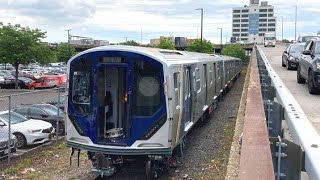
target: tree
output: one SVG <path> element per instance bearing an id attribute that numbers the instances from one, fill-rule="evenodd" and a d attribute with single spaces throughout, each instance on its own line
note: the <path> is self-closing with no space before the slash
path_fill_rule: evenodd
<path id="1" fill-rule="evenodd" d="M 208 53 L 213 53 L 213 45 L 210 41 L 203 39 L 202 44 L 202 49 L 201 46 L 201 39 L 197 39 L 195 40 L 191 43 L 188 46 L 186 50 L 189 51 L 195 52 Z"/>
<path id="2" fill-rule="evenodd" d="M 160 43 L 155 47 L 162 49 L 166 49 L 175 50 L 175 46 L 174 44 L 170 39 L 166 38 L 160 38 Z"/>
<path id="3" fill-rule="evenodd" d="M 43 32 L 38 29 L 31 29 L 28 27 L 22 27 L 18 24 L 14 25 L 8 24 L 7 26 L 0 22 L 0 57 L 1 57 L 0 61 L 10 63 L 14 66 L 16 70 L 15 75 L 16 73 L 16 88 L 19 86 L 17 81 L 18 75 L 18 69 L 20 64 L 28 64 L 31 60 L 35 60 L 43 64 L 50 61 L 54 58 L 54 54 L 49 48 L 49 47 L 41 43 L 41 39 L 45 38 L 46 32 Z"/>
<path id="4" fill-rule="evenodd" d="M 130 41 L 119 43 L 121 45 L 136 46 L 139 46 L 140 44 L 133 40 L 131 40 Z"/>
<path id="5" fill-rule="evenodd" d="M 222 55 L 226 55 L 239 58 L 243 60 L 243 62 L 246 58 L 245 51 L 241 46 L 240 44 L 232 44 L 228 45 L 222 49 Z"/>
<path id="6" fill-rule="evenodd" d="M 76 54 L 76 51 L 74 47 L 73 46 L 69 46 L 69 44 L 67 43 L 61 43 L 58 47 L 56 51 L 57 60 L 60 62 L 62 61 L 63 62 L 67 62 L 70 58 Z"/>

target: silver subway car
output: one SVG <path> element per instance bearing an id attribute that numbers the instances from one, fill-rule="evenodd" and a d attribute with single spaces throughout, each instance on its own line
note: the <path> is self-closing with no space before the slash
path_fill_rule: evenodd
<path id="1" fill-rule="evenodd" d="M 84 150 L 88 152 L 88 157 L 93 163 L 92 171 L 102 176 L 110 176 L 130 160 L 135 159 L 143 160 L 145 164 L 146 177 L 150 179 L 168 167 L 175 164 L 175 157 L 181 153 L 185 136 L 189 131 L 199 120 L 204 121 L 215 110 L 217 101 L 222 94 L 231 87 L 233 81 L 239 76 L 241 69 L 241 60 L 237 58 L 190 52 L 128 46 L 106 46 L 87 50 L 73 57 L 68 63 L 68 91 L 67 110 L 68 114 L 66 122 L 67 126 L 66 144 L 74 150 Z"/>

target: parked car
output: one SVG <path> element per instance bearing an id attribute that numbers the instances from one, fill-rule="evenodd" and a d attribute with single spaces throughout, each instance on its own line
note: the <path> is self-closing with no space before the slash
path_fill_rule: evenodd
<path id="1" fill-rule="evenodd" d="M 58 100 L 55 100 L 53 101 L 48 102 L 46 103 L 51 104 L 59 108 L 64 111 L 65 107 L 65 103 L 66 97 L 65 95 L 59 97 L 59 103 Z"/>
<path id="2" fill-rule="evenodd" d="M 320 92 L 320 40 L 318 39 L 312 39 L 306 43 L 305 49 L 302 53 L 299 59 L 299 63 L 297 71 L 297 82 L 301 84 L 305 83 L 307 79 L 309 93 L 311 94 L 315 94 L 319 92 Z"/>
<path id="3" fill-rule="evenodd" d="M 33 81 L 30 85 L 30 89 L 45 88 L 60 87 L 65 86 L 66 82 L 66 75 L 45 75 L 34 79 L 34 83 Z"/>
<path id="4" fill-rule="evenodd" d="M 282 67 L 286 67 L 288 71 L 289 70 L 295 68 L 297 68 L 298 60 L 299 62 L 299 57 L 303 50 L 304 46 L 304 44 L 302 43 L 298 43 L 296 44 L 292 44 L 287 47 L 284 51 L 282 57 Z"/>
<path id="5" fill-rule="evenodd" d="M 29 89 L 30 86 L 33 81 L 32 79 L 25 77 L 18 77 L 18 89 Z M 5 80 L 1 82 L 0 83 L 0 87 L 3 89 L 15 89 L 15 79 L 10 79 L 12 80 Z"/>
<path id="6" fill-rule="evenodd" d="M 33 81 L 31 78 L 25 77 L 18 77 L 19 82 L 18 85 L 20 87 L 23 89 L 29 89 Z"/>
<path id="7" fill-rule="evenodd" d="M 21 148 L 27 146 L 25 145 L 30 145 L 43 143 L 51 140 L 51 138 L 53 135 L 55 130 L 50 123 L 40 120 L 28 119 L 25 117 L 19 114 L 12 111 L 10 114 L 11 114 L 10 118 L 11 124 L 11 132 L 16 136 L 17 142 L 17 148 Z M 0 124 L 3 124 L 7 126 L 9 125 L 9 111 L 3 111 L 1 112 L 0 113 Z"/>
<path id="8" fill-rule="evenodd" d="M 0 157 L 2 157 L 7 156 L 9 151 L 8 144 L 8 130 L 7 126 L 3 123 L 0 123 Z M 16 152 L 16 148 L 17 142 L 16 136 L 12 134 L 11 136 L 10 145 L 11 149 L 11 153 L 12 153 Z"/>
<path id="9" fill-rule="evenodd" d="M 13 111 L 22 115 L 28 118 L 43 120 L 52 124 L 54 128 L 58 129 L 57 128 L 56 124 L 57 126 L 58 110 L 59 112 L 59 126 L 58 131 L 59 129 L 59 134 L 61 135 L 65 133 L 65 123 L 64 119 L 65 117 L 65 113 L 60 109 L 53 105 L 49 104 L 33 104 L 31 105 L 24 105 L 13 109 Z"/>
<path id="10" fill-rule="evenodd" d="M 6 80 L 14 80 L 15 78 L 16 77 L 12 75 L 11 72 L 12 71 L 6 70 L 0 70 L 0 76 L 1 76 Z"/>

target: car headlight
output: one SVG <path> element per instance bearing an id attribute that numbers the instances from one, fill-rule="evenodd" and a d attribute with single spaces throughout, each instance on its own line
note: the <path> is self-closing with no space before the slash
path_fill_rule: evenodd
<path id="1" fill-rule="evenodd" d="M 41 129 L 38 129 L 34 130 L 28 130 L 29 133 L 39 133 L 43 130 Z"/>
<path id="2" fill-rule="evenodd" d="M 320 62 L 317 62 L 316 64 L 316 68 L 320 70 Z"/>

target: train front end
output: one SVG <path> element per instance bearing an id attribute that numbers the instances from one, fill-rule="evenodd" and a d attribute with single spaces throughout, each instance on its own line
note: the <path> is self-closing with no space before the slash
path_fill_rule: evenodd
<path id="1" fill-rule="evenodd" d="M 88 151 L 88 156 L 93 164 L 92 170 L 98 174 L 108 176 L 114 174 L 117 169 L 124 165 L 128 159 L 144 159 L 146 162 L 146 168 L 150 168 L 149 173 L 152 173 L 152 162 L 159 160 L 160 162 L 172 153 L 169 139 L 169 123 L 167 120 L 167 113 L 164 82 L 163 64 L 148 54 L 122 48 L 112 47 L 106 47 L 104 48 L 89 50 L 71 59 L 68 64 L 68 91 L 67 110 L 68 114 L 66 122 L 67 126 L 66 144 L 74 150 L 83 150 Z"/>

